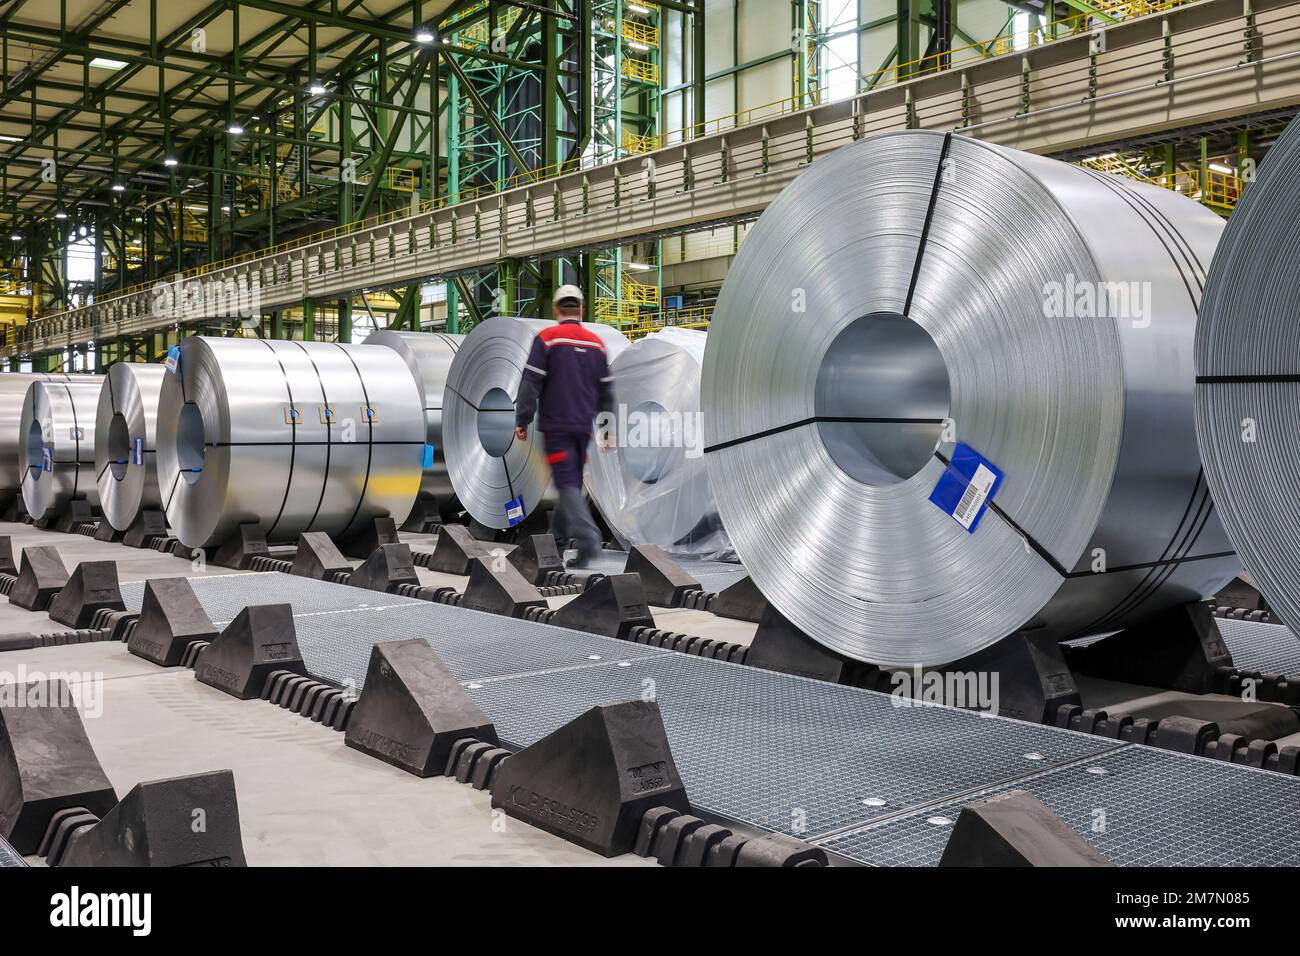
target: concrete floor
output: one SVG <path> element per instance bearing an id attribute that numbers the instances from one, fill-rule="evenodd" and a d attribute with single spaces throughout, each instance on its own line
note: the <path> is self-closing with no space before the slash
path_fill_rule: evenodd
<path id="1" fill-rule="evenodd" d="M 121 643 L 100 643 L 0 653 L 0 681 L 12 680 L 21 666 L 27 675 L 62 673 L 73 683 L 97 682 L 93 693 L 80 696 L 86 728 L 102 766 L 121 798 L 139 781 L 228 768 L 235 776 L 245 852 L 250 866 L 577 865 L 654 865 L 630 854 L 610 861 L 490 809 L 490 795 L 446 778 L 419 779 L 344 746 L 344 735 L 262 701 L 239 701 L 196 681 L 188 669 L 159 669 L 129 654 Z"/>
<path id="2" fill-rule="evenodd" d="M 189 669 L 160 669 L 132 655 L 118 642 L 0 652 L 0 683 L 58 673 L 82 689 L 82 712 L 92 744 L 120 798 L 138 782 L 216 769 L 232 769 L 236 779 L 245 849 L 250 865 L 281 866 L 418 865 L 655 865 L 632 855 L 608 860 L 491 810 L 489 794 L 444 778 L 422 780 L 347 748 L 341 734 L 260 701 L 238 701 L 197 682 Z M 1 521 L 0 535 L 8 535 L 15 558 L 29 545 L 55 545 L 69 570 L 84 560 L 116 560 L 121 582 L 163 577 L 237 573 L 179 557 Z M 757 626 L 689 609 L 651 608 L 658 627 L 748 644 Z M 0 600 L 0 634 L 39 633 L 66 629 L 44 614 L 22 610 Z M 469 578 L 416 569 L 422 584 L 464 588 Z M 415 547 L 432 547 L 432 536 L 411 536 Z M 573 597 L 551 598 L 557 608 Z"/>

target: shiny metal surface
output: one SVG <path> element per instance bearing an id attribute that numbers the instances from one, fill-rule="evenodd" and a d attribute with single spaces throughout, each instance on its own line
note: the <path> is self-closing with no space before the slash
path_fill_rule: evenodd
<path id="1" fill-rule="evenodd" d="M 707 334 L 697 330 L 665 328 L 633 343 L 610 366 L 615 379 L 616 421 L 609 426 L 617 440 L 615 449 L 589 456 L 588 490 L 612 529 L 628 544 L 654 544 L 673 554 L 714 556 L 731 552 L 711 494 L 703 454 L 703 437 L 700 425 L 700 376 Z"/>
<path id="2" fill-rule="evenodd" d="M 1238 569 L 1199 472 L 1192 408 L 1192 340 L 1201 284 L 1223 224 L 1212 212 L 1180 195 L 957 136 L 910 130 L 873 137 L 819 160 L 775 201 L 746 240 L 726 278 L 710 329 L 702 386 L 707 466 L 724 524 L 748 572 L 773 605 L 816 640 L 856 659 L 898 666 L 952 662 L 1028 625 L 1059 638 L 1126 626 L 1177 603 L 1211 593 Z M 929 500 L 957 440 L 975 449 L 1006 476 L 973 535 Z"/>
<path id="3" fill-rule="evenodd" d="M 59 515 L 73 499 L 83 498 L 97 506 L 99 501 L 94 472 L 95 415 L 103 376 L 86 375 L 64 382 L 34 382 L 29 386 L 23 405 L 18 431 L 23 467 L 22 491 L 25 507 L 33 518 Z"/>
<path id="4" fill-rule="evenodd" d="M 8 372 L 0 374 L 0 505 L 6 505 L 16 496 L 20 494 L 25 462 L 24 442 L 20 440 L 19 430 L 24 400 L 31 383 L 37 381 L 68 381 L 70 376 L 60 373 L 33 373 Z"/>
<path id="5" fill-rule="evenodd" d="M 1300 206 L 1300 124 L 1293 122 L 1272 147 L 1234 210 L 1210 270 L 1196 340 L 1196 420 L 1201 453 L 1216 506 L 1245 566 L 1275 613 L 1293 629 L 1300 628 L 1300 497 L 1296 475 L 1300 474 L 1300 332 L 1296 323 Z"/>
<path id="6" fill-rule="evenodd" d="M 534 334 L 554 322 L 508 317 L 495 317 L 477 324 L 458 349 L 448 376 L 443 405 L 443 433 L 448 471 L 456 494 L 472 517 L 489 528 L 509 528 L 505 505 L 516 496 L 522 497 L 525 514 L 554 503 L 554 488 L 536 428 L 530 429 L 528 441 L 519 442 L 513 435 L 516 396 Z M 625 335 L 612 327 L 594 323 L 583 324 L 601 337 L 611 362 L 629 345 Z"/>
<path id="7" fill-rule="evenodd" d="M 418 388 L 406 365 L 392 349 L 332 343 L 193 337 L 182 343 L 176 371 L 164 377 L 159 403 L 157 465 L 164 510 L 173 533 L 188 548 L 217 545 L 241 523 L 258 521 L 271 541 L 293 541 L 303 531 L 323 531 L 339 539 L 355 532 L 375 517 L 391 515 L 400 525 L 412 507 L 420 482 L 425 426 Z"/>
<path id="8" fill-rule="evenodd" d="M 434 495 L 441 503 L 454 493 L 447 470 L 442 424 L 445 384 L 456 352 L 465 336 L 442 333 L 423 333 L 382 330 L 369 335 L 363 344 L 385 346 L 397 352 L 411 371 L 420 389 L 426 422 L 426 442 L 434 447 L 433 466 L 424 470 L 420 491 Z"/>
<path id="9" fill-rule="evenodd" d="M 105 518 L 113 528 L 123 531 L 129 528 L 143 509 L 159 509 L 161 504 L 156 465 L 156 424 L 159 397 L 165 371 L 163 365 L 119 361 L 109 368 L 98 399 L 95 434 L 95 470 L 100 502 Z"/>

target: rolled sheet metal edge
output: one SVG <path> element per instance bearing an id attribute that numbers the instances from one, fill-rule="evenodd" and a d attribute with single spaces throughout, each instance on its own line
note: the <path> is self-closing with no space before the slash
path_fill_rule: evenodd
<path id="1" fill-rule="evenodd" d="M 419 487 L 425 432 L 418 387 L 406 364 L 390 349 L 373 346 L 274 340 L 192 337 L 183 342 L 175 370 L 165 377 L 160 398 L 157 437 L 159 485 L 170 528 L 186 548 L 217 546 L 243 522 L 258 522 L 270 541 L 293 542 L 304 531 L 324 531 L 339 540 L 358 531 L 371 519 L 390 515 L 399 525 L 410 511 Z"/>
<path id="2" fill-rule="evenodd" d="M 22 487 L 24 506 L 34 519 L 60 514 L 73 499 L 84 498 L 96 507 L 99 502 L 94 477 L 94 447 L 95 413 L 103 376 L 86 376 L 83 380 L 59 382 L 35 382 L 30 385 L 24 402 L 19 434 L 26 457 Z M 33 425 L 39 429 L 40 441 L 36 441 Z"/>
<path id="3" fill-rule="evenodd" d="M 110 366 L 100 393 L 96 415 L 95 448 L 96 480 L 103 516 L 115 530 L 126 531 L 143 510 L 161 508 L 156 465 L 156 425 L 160 393 L 166 369 L 162 364 L 119 362 Z"/>
<path id="4" fill-rule="evenodd" d="M 1246 568 L 1273 611 L 1294 630 L 1300 626 L 1300 497 L 1296 489 L 1297 461 L 1300 457 L 1300 339 L 1294 318 L 1300 244 L 1300 123 L 1292 121 L 1268 152 L 1234 208 L 1210 267 L 1196 341 L 1196 420 L 1198 440 L 1208 482 L 1223 523 Z"/>
<path id="5" fill-rule="evenodd" d="M 704 371 L 706 459 L 723 521 L 747 569 L 769 600 L 811 637 L 848 656 L 891 667 L 956 661 L 1026 626 L 1062 638 L 1102 627 L 1119 628 L 1214 589 L 1238 568 L 1200 477 L 1193 429 L 1191 352 L 1199 279 L 1221 225 L 1213 214 L 1185 198 L 958 136 L 912 130 L 873 137 L 822 158 L 788 187 L 760 218 L 729 271 L 712 321 Z M 948 414 L 932 412 L 943 391 L 882 390 L 877 378 L 847 386 L 861 361 L 833 358 L 835 337 L 867 315 L 852 343 L 894 327 L 918 357 L 931 349 L 946 372 Z M 955 446 L 951 438 L 969 445 L 1005 471 L 1006 478 L 973 535 L 928 500 Z M 1147 316 L 1047 315 L 1049 284 L 1102 288 L 1120 282 L 1150 282 Z M 883 466 L 876 447 L 908 450 L 915 472 L 901 479 Z M 857 445 L 870 485 L 850 475 L 831 454 L 851 458 Z M 900 424 L 889 406 L 905 399 L 929 408 Z M 938 453 L 926 460 L 925 428 Z"/>
<path id="6" fill-rule="evenodd" d="M 556 502 L 550 472 L 534 422 L 526 442 L 506 436 L 506 425 L 513 432 L 514 404 L 533 338 L 540 329 L 555 324 L 551 321 L 498 316 L 479 322 L 463 340 L 449 371 L 443 406 L 443 422 L 448 471 L 456 494 L 468 513 L 486 527 L 500 529 L 511 527 L 505 505 L 517 497 L 523 499 L 522 517 Z M 491 430 L 501 435 L 504 454 L 490 454 L 480 439 L 480 413 L 493 411 L 484 405 L 484 397 L 493 394 L 502 403 Z M 598 323 L 582 323 L 602 338 L 608 361 L 613 361 L 629 343 L 618 329 Z"/>

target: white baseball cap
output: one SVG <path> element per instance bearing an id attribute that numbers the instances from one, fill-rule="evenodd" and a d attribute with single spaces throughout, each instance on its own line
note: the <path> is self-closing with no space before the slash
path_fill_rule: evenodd
<path id="1" fill-rule="evenodd" d="M 578 286 L 570 284 L 566 284 L 557 288 L 553 296 L 553 306 L 557 306 L 562 302 L 566 300 L 576 300 L 580 305 L 585 304 L 585 300 L 582 290 Z"/>

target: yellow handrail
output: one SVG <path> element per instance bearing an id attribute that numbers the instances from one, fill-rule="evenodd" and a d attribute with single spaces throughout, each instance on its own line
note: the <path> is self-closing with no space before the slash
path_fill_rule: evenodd
<path id="1" fill-rule="evenodd" d="M 657 64 L 625 56 L 622 61 L 622 73 L 629 78 L 652 84 L 657 84 L 659 80 L 659 69 Z"/>
<path id="2" fill-rule="evenodd" d="M 659 47 L 659 32 L 656 27 L 629 20 L 622 20 L 622 37 L 630 43 L 637 43 L 647 47 Z"/>

